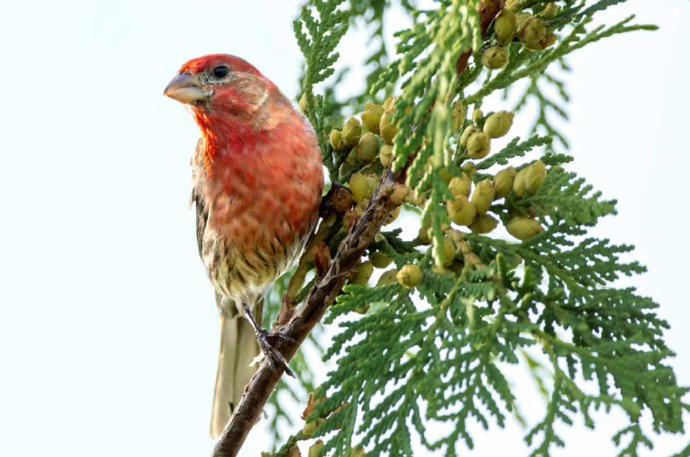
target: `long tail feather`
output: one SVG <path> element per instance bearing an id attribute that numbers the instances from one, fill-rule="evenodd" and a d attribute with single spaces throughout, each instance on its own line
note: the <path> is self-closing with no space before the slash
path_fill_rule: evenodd
<path id="1" fill-rule="evenodd" d="M 220 348 L 211 417 L 210 432 L 211 437 L 218 438 L 228 421 L 233 409 L 238 403 L 246 385 L 257 368 L 249 366 L 251 362 L 259 354 L 260 349 L 255 337 L 254 331 L 249 322 L 238 314 L 230 317 L 224 310 L 220 312 L 221 329 Z M 254 308 L 254 315 L 261 320 L 262 308 L 260 304 Z"/>

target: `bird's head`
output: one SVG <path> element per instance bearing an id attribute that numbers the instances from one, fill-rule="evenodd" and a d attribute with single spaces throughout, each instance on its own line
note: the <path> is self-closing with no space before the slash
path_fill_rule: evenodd
<path id="1" fill-rule="evenodd" d="M 190 60 L 181 67 L 177 75 L 173 78 L 165 89 L 164 94 L 169 97 L 190 106 L 198 117 L 211 118 L 215 116 L 229 116 L 241 119 L 251 118 L 264 104 L 275 89 L 275 85 L 250 64 L 241 58 L 225 54 L 213 54 Z"/>

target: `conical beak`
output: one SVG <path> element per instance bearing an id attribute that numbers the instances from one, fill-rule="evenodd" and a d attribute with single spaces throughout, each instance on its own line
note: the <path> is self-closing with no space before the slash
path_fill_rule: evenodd
<path id="1" fill-rule="evenodd" d="M 187 72 L 182 72 L 173 78 L 165 89 L 163 94 L 182 103 L 189 104 L 198 101 L 206 100 L 206 96 L 202 90 L 196 77 Z"/>

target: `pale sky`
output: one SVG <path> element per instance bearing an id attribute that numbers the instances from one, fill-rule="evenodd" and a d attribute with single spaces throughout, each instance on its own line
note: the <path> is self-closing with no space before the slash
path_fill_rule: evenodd
<path id="1" fill-rule="evenodd" d="M 211 52 L 229 52 L 246 58 L 294 98 L 301 57 L 292 36 L 292 22 L 298 3 L 293 1 L 42 1 L 5 3 L 0 14 L 0 41 L 2 48 L 0 120 L 0 192 L 3 199 L 0 250 L 0 455 L 16 457 L 44 455 L 87 456 L 208 456 L 213 444 L 207 434 L 218 344 L 217 317 L 211 290 L 196 251 L 193 214 L 189 207 L 190 177 L 189 158 L 198 136 L 197 127 L 182 106 L 162 96 L 162 90 L 184 61 Z M 687 147 L 690 69 L 687 28 L 690 18 L 690 3 L 682 0 L 648 1 L 632 0 L 606 14 L 614 20 L 635 12 L 641 21 L 661 25 L 661 31 L 617 37 L 581 51 L 571 59 L 572 120 L 567 129 L 575 159 L 573 166 L 608 197 L 619 199 L 619 215 L 603 222 L 595 233 L 638 248 L 633 255 L 650 269 L 633 283 L 661 304 L 659 314 L 673 325 L 666 338 L 678 355 L 672 362 L 681 384 L 690 386 L 690 307 L 687 300 L 688 218 L 685 199 L 690 163 Z M 610 438 L 621 418 L 601 416 L 601 426 L 594 432 L 584 429 L 580 420 L 564 433 L 568 445 L 553 456 L 614 456 Z M 506 430 L 476 431 L 474 456 L 526 455 L 519 427 L 511 423 Z M 649 456 L 664 456 L 680 449 L 688 438 L 661 437 Z M 342 52 L 351 61 L 362 56 L 362 38 L 347 41 Z M 259 427 L 242 455 L 253 456 L 266 447 Z M 520 390 L 530 388 L 530 382 L 520 377 L 512 380 Z M 543 404 L 535 402 L 531 415 L 542 413 Z"/>

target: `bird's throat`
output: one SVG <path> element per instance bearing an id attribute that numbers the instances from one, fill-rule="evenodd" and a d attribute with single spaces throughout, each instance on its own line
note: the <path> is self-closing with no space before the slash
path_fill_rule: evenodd
<path id="1" fill-rule="evenodd" d="M 212 176 L 220 158 L 222 162 L 248 159 L 247 154 L 251 152 L 267 133 L 257 128 L 256 123 L 247 120 L 225 115 L 214 115 L 203 111 L 195 113 L 197 122 L 201 130 L 205 145 L 203 153 L 203 159 L 208 175 Z"/>

